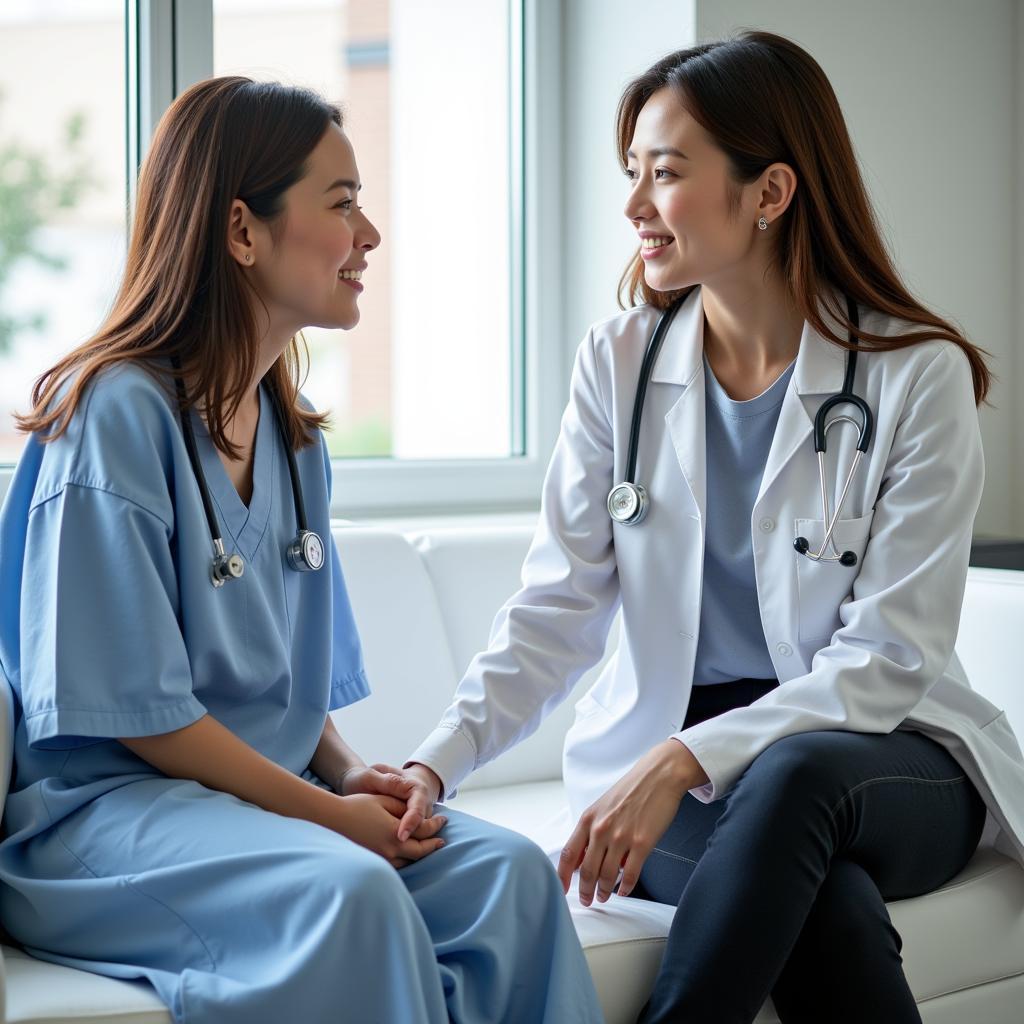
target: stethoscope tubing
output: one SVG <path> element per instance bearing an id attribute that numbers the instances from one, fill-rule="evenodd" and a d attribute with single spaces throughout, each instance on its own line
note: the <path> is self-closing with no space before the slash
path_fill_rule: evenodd
<path id="1" fill-rule="evenodd" d="M 179 412 L 187 453 L 199 490 L 214 550 L 210 574 L 213 585 L 219 588 L 228 580 L 240 578 L 244 572 L 245 563 L 238 553 L 227 554 L 198 451 L 179 359 L 175 354 L 170 357 L 179 405 Z M 308 529 L 301 484 L 294 450 L 285 430 L 284 418 L 276 388 L 268 384 L 269 393 L 276 423 L 285 447 L 298 530 L 296 536 L 286 549 L 286 560 L 292 569 L 299 572 L 316 571 L 321 568 L 324 558 L 323 542 L 319 535 Z"/>
<path id="2" fill-rule="evenodd" d="M 179 414 L 188 455 L 200 492 L 201 498 L 211 537 L 215 545 L 220 544 L 220 549 L 223 550 L 223 541 L 206 480 L 201 468 L 194 431 L 187 403 L 187 395 L 181 373 L 180 359 L 175 355 L 170 359 L 174 372 L 174 380 L 179 403 Z"/>
<path id="3" fill-rule="evenodd" d="M 682 297 L 666 309 L 660 318 L 643 357 L 631 420 L 631 426 L 626 468 L 625 483 L 636 485 L 635 476 L 641 423 L 647 387 L 654 365 L 666 334 L 684 300 Z"/>
<path id="4" fill-rule="evenodd" d="M 873 413 L 865 400 L 854 392 L 858 352 L 856 331 L 859 327 L 859 311 L 852 297 L 846 296 L 850 327 L 848 337 L 852 347 L 848 349 L 842 390 L 826 399 L 816 412 L 813 427 L 814 446 L 818 459 L 825 536 L 818 552 L 811 552 L 805 538 L 799 536 L 793 544 L 797 552 L 815 561 L 835 561 L 847 566 L 855 565 L 858 557 L 850 551 L 840 553 L 834 541 L 834 534 L 859 465 L 872 440 L 874 423 Z M 679 308 L 689 295 L 683 295 L 663 312 L 647 346 L 641 365 L 631 420 L 625 479 L 612 487 L 607 500 L 608 511 L 613 520 L 623 525 L 637 525 L 646 517 L 650 501 L 647 492 L 635 479 L 640 431 L 647 387 L 656 359 L 666 334 Z M 827 448 L 827 431 L 842 421 L 858 427 L 858 439 L 855 453 L 834 514 L 829 513 L 825 460 Z M 841 405 L 852 405 L 859 415 L 860 421 L 849 415 L 842 415 L 828 421 L 829 412 Z M 828 546 L 836 555 L 825 555 Z"/>

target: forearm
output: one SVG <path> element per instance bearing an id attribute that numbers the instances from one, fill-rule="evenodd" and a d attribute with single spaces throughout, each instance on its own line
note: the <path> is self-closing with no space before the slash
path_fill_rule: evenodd
<path id="1" fill-rule="evenodd" d="M 187 727 L 164 734 L 120 739 L 121 744 L 169 777 L 195 780 L 209 788 L 225 792 L 277 814 L 324 824 L 330 819 L 337 797 L 297 776 L 259 753 L 208 714 Z"/>
<path id="2" fill-rule="evenodd" d="M 328 715 L 319 741 L 309 766 L 318 777 L 340 793 L 342 776 L 349 768 L 363 766 L 365 763 L 353 749 L 348 746 L 337 731 L 329 714 Z"/>

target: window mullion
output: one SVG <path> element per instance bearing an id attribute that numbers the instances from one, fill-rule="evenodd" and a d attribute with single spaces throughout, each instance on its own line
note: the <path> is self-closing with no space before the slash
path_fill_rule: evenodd
<path id="1" fill-rule="evenodd" d="M 192 85 L 213 75 L 214 62 L 213 51 L 213 0 L 174 0 L 174 53 L 175 95 L 179 95 Z"/>

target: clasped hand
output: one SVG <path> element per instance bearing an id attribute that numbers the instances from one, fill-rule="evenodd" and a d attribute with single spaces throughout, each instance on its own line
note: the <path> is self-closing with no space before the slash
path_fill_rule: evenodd
<path id="1" fill-rule="evenodd" d="M 643 863 L 674 818 L 687 791 L 707 782 L 707 776 L 690 750 L 677 740 L 670 738 L 648 752 L 610 789 L 585 811 L 561 853 L 557 870 L 566 893 L 576 869 L 580 872 L 579 896 L 583 905 L 590 906 L 596 893 L 599 902 L 606 902 L 613 891 L 621 869 L 622 875 L 617 894 L 627 896 L 637 884 Z"/>
<path id="2" fill-rule="evenodd" d="M 349 768 L 342 776 L 335 791 L 345 799 L 339 805 L 341 820 L 338 830 L 357 843 L 384 857 L 393 867 L 400 868 L 433 852 L 444 845 L 444 840 L 436 836 L 448 821 L 443 815 L 420 816 L 415 829 L 409 830 L 404 824 L 411 799 L 420 807 L 423 802 L 420 789 L 425 787 L 414 778 L 403 777 L 403 771 L 384 764 Z"/>

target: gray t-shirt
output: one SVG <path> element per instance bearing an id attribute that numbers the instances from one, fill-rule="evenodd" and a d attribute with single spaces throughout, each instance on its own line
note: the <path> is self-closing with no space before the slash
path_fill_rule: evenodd
<path id="1" fill-rule="evenodd" d="M 748 401 L 733 401 L 715 377 L 705 357 L 707 497 L 703 590 L 699 633 L 694 674 L 694 685 L 716 684 L 742 678 L 774 678 L 775 672 L 764 636 L 757 597 L 751 535 L 751 517 L 785 393 L 793 371 L 794 362 L 760 395 Z"/>

